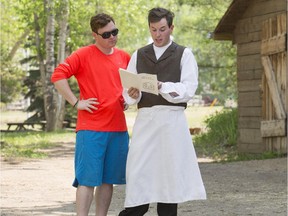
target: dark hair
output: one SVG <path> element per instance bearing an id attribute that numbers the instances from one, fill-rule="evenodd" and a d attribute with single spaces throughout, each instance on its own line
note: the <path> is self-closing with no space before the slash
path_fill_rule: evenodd
<path id="1" fill-rule="evenodd" d="M 163 8 L 158 7 L 150 10 L 148 16 L 148 24 L 149 26 L 151 22 L 152 23 L 159 22 L 162 18 L 166 18 L 169 28 L 173 23 L 174 13 L 168 10 Z"/>
<path id="2" fill-rule="evenodd" d="M 91 30 L 96 33 L 98 33 L 98 29 L 99 29 L 105 26 L 112 21 L 115 25 L 115 22 L 113 18 L 111 16 L 104 13 L 100 13 L 95 16 L 91 17 L 90 22 Z"/>

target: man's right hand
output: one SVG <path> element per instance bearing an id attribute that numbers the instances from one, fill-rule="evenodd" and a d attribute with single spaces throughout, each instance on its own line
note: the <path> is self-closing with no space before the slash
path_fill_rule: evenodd
<path id="1" fill-rule="evenodd" d="M 90 99 L 83 100 L 79 100 L 79 101 L 76 107 L 79 110 L 85 110 L 89 112 L 89 113 L 93 113 L 93 110 L 98 110 L 97 105 L 100 104 L 97 100 L 99 99 L 95 98 L 88 98 Z"/>

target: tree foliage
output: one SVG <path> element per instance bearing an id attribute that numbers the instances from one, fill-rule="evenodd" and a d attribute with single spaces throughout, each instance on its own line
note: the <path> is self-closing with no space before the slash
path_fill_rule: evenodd
<path id="1" fill-rule="evenodd" d="M 7 49 L 6 51 L 1 45 L 1 65 L 0 69 L 1 83 L 1 102 L 6 103 L 12 102 L 18 99 L 19 99 L 20 95 L 19 92 L 22 92 L 27 91 L 27 87 L 23 87 L 22 83 L 25 77 L 25 72 L 14 62 L 8 59 Z"/>
<path id="2" fill-rule="evenodd" d="M 22 95 L 19 93 L 27 91 L 27 87 L 23 86 L 23 81 L 25 77 L 25 73 L 19 62 L 20 58 L 25 54 L 21 51 L 20 56 L 13 58 L 15 54 L 13 53 L 16 47 L 18 47 L 19 41 L 23 38 L 19 37 L 24 34 L 23 25 L 19 22 L 17 17 L 11 17 L 11 14 L 6 12 L 17 13 L 14 7 L 16 2 L 10 4 L 6 1 L 1 1 L 1 12 L 0 50 L 0 59 L 1 91 L 1 103 L 8 103 L 20 99 L 18 98 Z M 17 23 L 15 26 L 11 27 L 11 23 Z"/>
<path id="3" fill-rule="evenodd" d="M 211 94 L 218 98 L 218 100 L 222 102 L 229 97 L 235 98 L 237 97 L 236 76 L 236 54 L 235 49 L 230 41 L 226 42 L 213 40 L 210 36 L 231 2 L 231 0 L 180 0 L 175 22 L 176 29 L 174 31 L 175 40 L 182 44 L 192 48 L 194 54 L 197 60 L 199 68 L 199 86 L 197 93 L 202 95 Z"/>
<path id="4" fill-rule="evenodd" d="M 65 55 L 67 56 L 80 47 L 94 42 L 92 36 L 89 23 L 90 17 L 99 12 L 104 12 L 112 15 L 115 19 L 117 27 L 119 28 L 118 47 L 125 50 L 131 54 L 138 48 L 148 43 L 150 35 L 148 30 L 147 15 L 149 9 L 158 6 L 165 7 L 171 9 L 175 14 L 174 28 L 173 35 L 175 41 L 180 44 L 191 48 L 195 56 L 199 66 L 199 83 L 198 94 L 212 94 L 219 99 L 230 97 L 236 97 L 236 78 L 235 49 L 230 42 L 219 42 L 209 38 L 209 34 L 214 30 L 217 24 L 231 2 L 231 0 L 139 0 L 135 1 L 129 0 L 118 0 L 115 4 L 115 0 L 108 0 L 104 1 L 96 0 L 93 1 L 83 0 L 74 1 L 68 0 L 69 11 L 65 51 Z M 41 64 L 41 60 L 36 58 L 37 54 L 43 58 L 43 63 L 46 64 L 47 52 L 48 45 L 44 45 L 47 38 L 46 26 L 47 28 L 47 11 L 45 11 L 45 3 L 48 0 L 12 0 L 8 2 L 1 0 L 1 44 L 5 44 L 4 50 L 9 54 L 19 39 L 24 43 L 18 47 L 18 51 L 11 61 L 20 68 L 20 59 L 24 58 L 22 53 L 27 53 L 26 60 L 21 60 L 27 64 L 25 70 L 28 75 L 24 85 L 23 80 L 16 72 L 12 72 L 22 86 L 29 86 L 29 93 L 25 96 L 33 98 L 31 106 L 43 111 L 44 106 L 37 103 L 43 103 L 45 93 L 43 90 L 44 81 L 40 79 Z M 54 43 L 53 44 L 54 56 L 50 55 L 50 59 L 54 57 L 58 60 L 60 48 L 59 39 L 61 42 L 61 20 L 63 20 L 63 1 L 59 0 L 50 0 L 54 5 L 52 11 L 55 21 Z M 9 79 L 7 74 L 3 74 L 1 89 Z M 75 80 L 70 80 L 76 95 L 78 91 L 76 87 Z M 1 64 L 1 72 L 9 67 L 5 64 Z M 54 61 L 54 67 L 63 60 Z M 24 93 L 24 89 L 19 90 L 15 87 L 15 91 Z M 46 84 L 50 76 L 46 76 Z M 29 35 L 25 36 L 28 29 Z M 42 112 L 41 117 L 45 116 Z M 4 95 L 8 94 L 3 91 Z M 25 38 L 21 38 L 23 34 Z M 74 111 L 72 115 L 76 115 Z M 10 70 L 13 68 L 9 66 Z"/>

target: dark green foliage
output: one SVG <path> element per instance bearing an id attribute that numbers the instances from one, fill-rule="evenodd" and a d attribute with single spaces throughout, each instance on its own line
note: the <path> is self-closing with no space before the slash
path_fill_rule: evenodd
<path id="1" fill-rule="evenodd" d="M 16 100 L 20 97 L 22 93 L 27 91 L 27 88 L 23 85 L 23 81 L 25 77 L 25 73 L 20 66 L 16 62 L 9 59 L 7 53 L 9 52 L 3 47 L 2 43 L 0 49 L 1 56 L 0 54 L 0 60 L 1 64 L 0 65 L 1 87 L 1 102 L 6 103 L 12 102 Z"/>
<path id="2" fill-rule="evenodd" d="M 236 146 L 237 142 L 237 120 L 238 118 L 237 113 L 237 109 L 224 109 L 224 110 L 209 117 L 205 120 L 207 132 L 201 134 L 193 138 L 195 146 L 199 153 L 216 159 L 225 157 L 228 152 L 235 151 Z"/>
<path id="3" fill-rule="evenodd" d="M 257 154 L 239 153 L 237 150 L 237 126 L 238 114 L 237 109 L 224 109 L 224 110 L 209 117 L 205 120 L 207 132 L 194 136 L 193 139 L 194 145 L 199 157 L 208 157 L 220 162 L 231 161 L 256 160 L 260 160 L 281 157 L 285 156 L 285 155 L 273 152 L 265 152 L 261 154 Z"/>
<path id="4" fill-rule="evenodd" d="M 235 146 L 237 142 L 237 122 L 238 118 L 237 113 L 237 109 L 224 109 L 224 110 L 208 118 L 205 122 L 207 124 L 208 132 L 209 136 L 210 134 L 211 141 L 214 140 L 214 143 L 218 143 L 219 145 L 224 147 Z"/>

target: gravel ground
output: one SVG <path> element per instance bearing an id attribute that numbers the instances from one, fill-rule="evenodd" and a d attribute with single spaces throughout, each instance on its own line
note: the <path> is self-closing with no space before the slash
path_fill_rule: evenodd
<path id="1" fill-rule="evenodd" d="M 179 205 L 178 216 L 242 216 L 247 215 L 258 216 L 287 216 L 287 158 L 280 158 L 276 159 L 225 163 L 206 163 L 204 159 L 199 159 L 201 172 L 207 193 L 208 199 L 204 201 L 197 201 L 187 202 Z M 1 215 L 6 216 L 38 215 L 41 216 L 56 216 L 75 215 L 75 190 L 71 185 L 74 177 L 73 172 L 73 159 L 74 147 L 72 143 L 66 143 L 49 150 L 51 157 L 47 159 L 23 161 L 10 163 L 1 160 Z M 114 193 L 108 216 L 116 216 L 123 207 L 125 186 L 114 186 Z M 156 216 L 155 204 L 151 204 L 149 212 L 146 216 Z M 93 204 L 89 215 L 94 215 L 95 207 Z"/>

